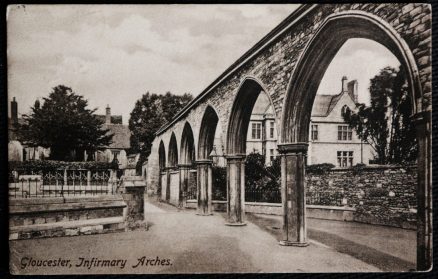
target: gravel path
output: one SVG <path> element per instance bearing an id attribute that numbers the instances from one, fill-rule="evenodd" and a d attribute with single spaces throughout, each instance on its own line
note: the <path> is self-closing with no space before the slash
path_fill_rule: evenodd
<path id="1" fill-rule="evenodd" d="M 147 204 L 146 218 L 149 225 L 149 231 L 133 231 L 121 233 L 13 241 L 10 242 L 11 252 L 11 271 L 15 274 L 91 274 L 114 273 L 214 273 L 243 272 L 247 273 L 268 272 L 349 272 L 380 271 L 376 267 L 320 244 L 313 242 L 305 248 L 279 246 L 275 237 L 251 222 L 242 227 L 232 227 L 224 225 L 225 221 L 221 214 L 216 213 L 212 216 L 197 216 L 194 211 L 180 211 L 166 205 L 158 204 Z M 24 264 L 31 262 L 30 257 L 34 260 L 70 260 L 67 266 L 41 267 L 24 266 Z M 84 267 L 85 260 L 90 261 Z"/>

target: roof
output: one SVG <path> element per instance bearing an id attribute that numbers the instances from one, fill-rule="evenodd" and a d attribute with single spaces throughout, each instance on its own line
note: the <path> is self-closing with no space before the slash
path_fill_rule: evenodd
<path id="1" fill-rule="evenodd" d="M 341 98 L 343 94 L 343 92 L 340 93 L 336 95 L 322 95 L 317 94 L 315 98 L 312 110 L 311 116 L 318 116 L 323 117 L 328 116 Z"/>
<path id="2" fill-rule="evenodd" d="M 131 133 L 129 129 L 128 125 L 116 124 L 103 124 L 102 127 L 104 129 L 110 129 L 109 134 L 113 134 L 112 143 L 107 147 L 109 148 L 126 149 L 130 148 L 130 139 Z"/>

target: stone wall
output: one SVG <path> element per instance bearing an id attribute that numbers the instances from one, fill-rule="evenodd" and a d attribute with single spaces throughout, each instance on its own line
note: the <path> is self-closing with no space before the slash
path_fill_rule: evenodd
<path id="1" fill-rule="evenodd" d="M 355 210 L 353 208 L 345 207 L 328 206 L 324 206 L 306 205 L 306 217 L 310 218 L 343 221 L 353 221 L 353 215 Z M 249 202 L 245 202 L 245 212 L 249 213 L 260 214 L 274 215 L 281 216 L 283 213 L 283 208 L 281 203 L 269 203 Z M 226 201 L 219 201 L 213 200 L 212 203 L 214 211 L 222 212 L 226 212 Z M 197 200 L 188 200 L 185 205 L 185 208 L 190 209 L 197 209 Z"/>
<path id="2" fill-rule="evenodd" d="M 416 167 L 400 168 L 402 167 L 368 167 L 356 172 L 352 170 L 333 170 L 323 174 L 306 174 L 306 182 L 307 192 L 318 192 L 341 193 L 344 205 L 355 208 L 353 219 L 355 221 L 374 224 L 387 225 L 406 228 L 416 228 L 416 200 L 417 172 Z M 326 195 L 328 199 L 332 198 L 332 204 L 327 205 L 336 205 L 335 195 Z"/>
<path id="3" fill-rule="evenodd" d="M 121 231 L 125 231 L 126 205 L 121 196 L 116 195 L 114 196 L 82 197 L 66 197 L 10 199 L 9 204 L 9 236 L 10 240 L 35 238 L 45 237 L 70 236 L 85 234 L 91 234 Z"/>

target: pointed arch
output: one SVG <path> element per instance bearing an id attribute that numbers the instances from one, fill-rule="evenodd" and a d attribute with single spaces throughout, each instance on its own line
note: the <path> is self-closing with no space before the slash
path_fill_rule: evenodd
<path id="1" fill-rule="evenodd" d="M 161 171 L 165 169 L 166 165 L 166 158 L 165 147 L 163 141 L 164 140 L 161 140 L 159 146 L 159 170 Z"/>
<path id="2" fill-rule="evenodd" d="M 215 110 L 209 104 L 205 110 L 201 123 L 198 144 L 198 159 L 208 159 L 210 154 L 213 150 L 214 142 L 215 135 L 219 118 Z"/>
<path id="3" fill-rule="evenodd" d="M 246 154 L 246 140 L 249 123 L 252 111 L 259 95 L 263 91 L 263 88 L 258 81 L 252 78 L 246 78 L 238 89 L 238 92 L 234 101 L 230 116 L 227 132 L 226 140 L 227 146 L 227 154 Z"/>
<path id="4" fill-rule="evenodd" d="M 193 132 L 191 125 L 187 121 L 184 126 L 181 139 L 180 152 L 180 158 L 181 164 L 192 164 L 195 160 L 195 148 Z"/>
<path id="5" fill-rule="evenodd" d="M 178 162 L 178 151 L 176 137 L 173 131 L 169 142 L 168 157 L 168 167 L 174 168 L 177 166 Z"/>
<path id="6" fill-rule="evenodd" d="M 316 93 L 322 78 L 332 60 L 338 51 L 348 39 L 357 38 L 363 38 L 373 40 L 388 48 L 398 59 L 407 72 L 409 87 L 414 105 L 412 109 L 414 115 L 422 107 L 417 103 L 421 102 L 422 91 L 417 68 L 413 55 L 407 44 L 389 24 L 369 13 L 358 11 L 349 11 L 335 14 L 327 18 L 309 42 L 300 57 L 291 77 L 284 103 L 281 124 L 282 132 L 281 139 L 283 143 L 307 142 L 309 125 L 312 107 Z"/>

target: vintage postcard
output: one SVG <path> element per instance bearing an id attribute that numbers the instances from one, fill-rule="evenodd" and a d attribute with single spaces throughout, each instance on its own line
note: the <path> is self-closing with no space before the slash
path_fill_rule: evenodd
<path id="1" fill-rule="evenodd" d="M 432 267 L 432 207 L 431 114 L 432 108 L 431 5 L 416 3 L 388 4 L 372 3 L 344 4 L 87 5 L 8 5 L 7 10 L 8 119 L 8 173 L 10 273 L 17 275 L 86 274 L 275 273 L 352 272 L 401 272 L 430 271 Z"/>

